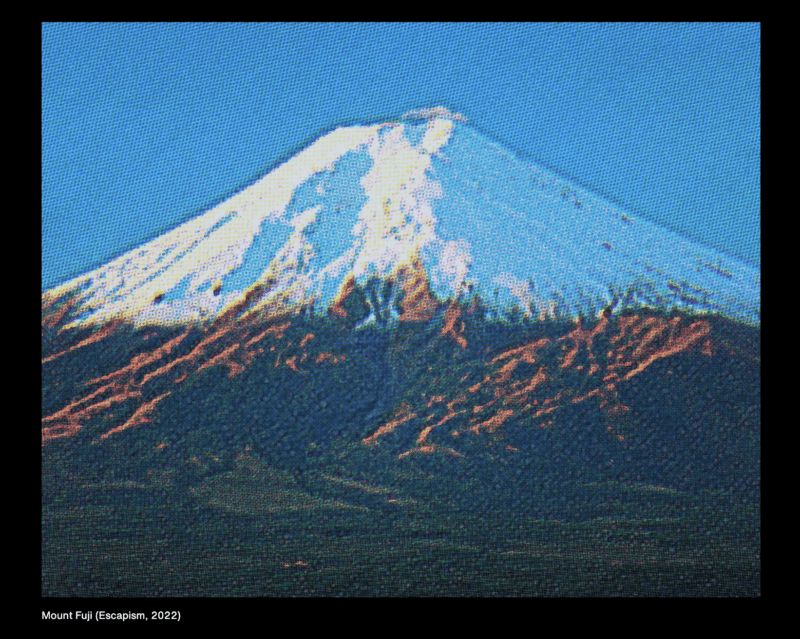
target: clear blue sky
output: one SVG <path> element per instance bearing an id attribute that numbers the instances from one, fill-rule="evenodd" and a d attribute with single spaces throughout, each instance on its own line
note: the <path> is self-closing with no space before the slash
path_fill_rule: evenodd
<path id="1" fill-rule="evenodd" d="M 348 122 L 394 119 L 410 109 L 442 105 L 466 115 L 477 128 L 527 159 L 539 163 L 641 215 L 760 266 L 760 24 L 667 25 L 372 25 L 116 25 L 44 24 L 42 30 L 42 290 L 83 273 L 202 212 L 246 186 L 325 131 Z"/>

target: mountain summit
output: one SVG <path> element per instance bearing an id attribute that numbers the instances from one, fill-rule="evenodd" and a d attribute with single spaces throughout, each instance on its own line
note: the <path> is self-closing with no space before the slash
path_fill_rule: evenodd
<path id="1" fill-rule="evenodd" d="M 233 314 L 279 313 L 308 307 L 340 314 L 343 301 L 355 288 L 377 287 L 383 294 L 366 297 L 368 309 L 357 325 L 396 322 L 405 311 L 420 319 L 431 317 L 442 302 L 478 292 L 490 310 L 510 309 L 535 318 L 595 317 L 605 311 L 641 307 L 713 312 L 756 325 L 760 322 L 760 270 L 633 215 L 542 168 L 523 161 L 467 124 L 464 116 L 438 107 L 409 112 L 400 121 L 336 128 L 238 194 L 205 213 L 97 269 L 44 293 L 44 305 L 69 298 L 63 317 L 68 326 L 102 325 L 110 320 L 126 320 L 138 325 L 187 324 Z"/>
<path id="2" fill-rule="evenodd" d="M 106 265 L 45 293 L 42 300 L 42 593 L 47 596 L 282 595 L 312 594 L 616 595 L 760 594 L 760 271 L 634 216 L 518 158 L 442 107 L 408 113 L 398 122 L 335 129 L 235 197 Z"/>

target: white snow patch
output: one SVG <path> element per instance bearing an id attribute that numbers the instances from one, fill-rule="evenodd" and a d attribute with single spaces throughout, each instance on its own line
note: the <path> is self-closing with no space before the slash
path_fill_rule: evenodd
<path id="1" fill-rule="evenodd" d="M 438 265 L 432 274 L 432 278 L 439 284 L 447 287 L 447 293 L 456 293 L 467 279 L 472 260 L 469 243 L 465 240 L 461 239 L 456 241 L 443 242 L 439 257 Z"/>
<path id="2" fill-rule="evenodd" d="M 431 201 L 442 196 L 442 186 L 426 174 L 431 162 L 428 154 L 411 146 L 405 135 L 403 124 L 384 131 L 379 145 L 373 143 L 369 148 L 374 161 L 373 168 L 361 179 L 361 184 L 369 199 L 359 214 L 359 220 L 353 230 L 360 243 L 360 251 L 353 269 L 357 278 L 374 269 L 383 274 L 392 267 L 411 262 L 421 249 L 436 239 L 435 224 Z M 444 129 L 438 128 L 430 147 L 440 148 L 446 141 Z"/>

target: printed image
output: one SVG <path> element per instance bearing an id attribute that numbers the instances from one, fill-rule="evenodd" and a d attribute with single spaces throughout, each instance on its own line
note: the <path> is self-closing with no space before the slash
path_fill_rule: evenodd
<path id="1" fill-rule="evenodd" d="M 760 29 L 758 25 L 71 25 L 43 26 L 42 392 L 42 597 L 757 597 L 761 596 L 760 439 Z M 326 61 L 305 46 L 312 41 L 332 54 Z"/>

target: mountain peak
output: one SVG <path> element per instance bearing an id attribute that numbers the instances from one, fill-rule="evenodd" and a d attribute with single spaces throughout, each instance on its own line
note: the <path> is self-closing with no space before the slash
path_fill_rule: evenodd
<path id="1" fill-rule="evenodd" d="M 409 111 L 402 116 L 402 120 L 441 118 L 464 122 L 468 122 L 467 118 L 461 114 L 451 111 L 445 107 L 441 106 L 431 108 L 427 108 Z"/>
<path id="2" fill-rule="evenodd" d="M 466 118 L 443 107 L 406 112 L 401 122 L 341 127 L 328 133 L 247 188 L 203 214 L 95 270 L 44 293 L 43 302 L 48 306 L 66 297 L 72 301 L 64 312 L 67 325 L 96 325 L 120 318 L 138 324 L 182 324 L 210 320 L 233 312 L 285 312 L 313 305 L 319 309 L 339 304 L 347 290 L 367 287 L 371 281 L 398 282 L 402 273 L 424 273 L 425 282 L 412 289 L 443 301 L 477 293 L 494 309 L 517 307 L 524 315 L 567 317 L 640 306 L 714 312 L 752 323 L 760 322 L 760 270 L 632 215 L 543 168 L 525 162 L 466 123 Z M 369 324 L 379 316 L 396 321 L 401 297 L 409 295 L 408 286 L 389 286 L 383 309 L 377 308 L 374 295 L 367 299 Z"/>

